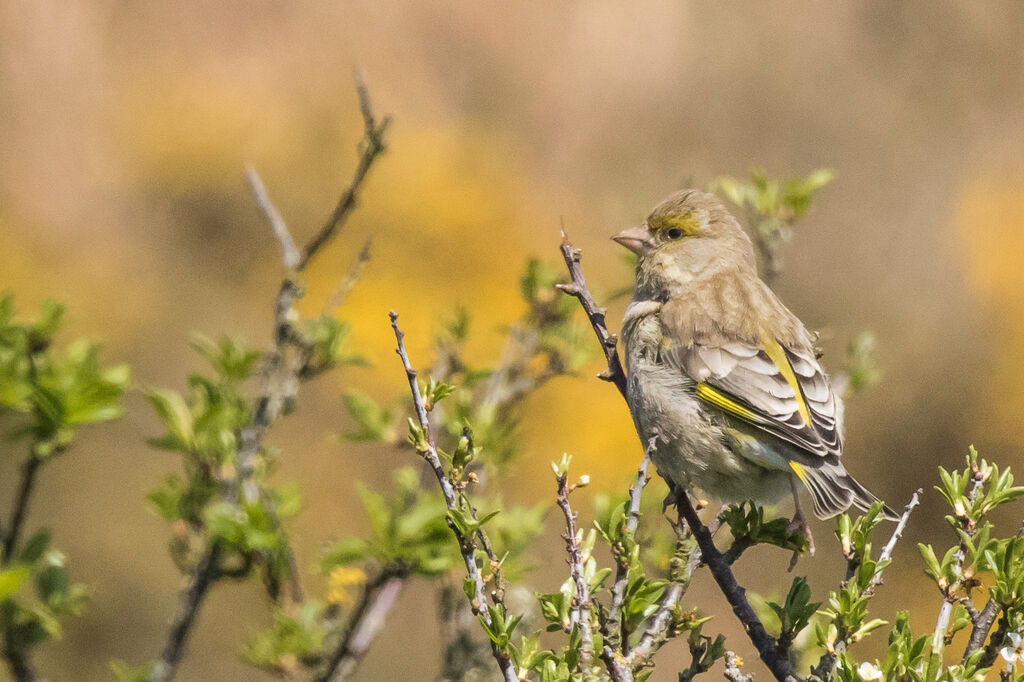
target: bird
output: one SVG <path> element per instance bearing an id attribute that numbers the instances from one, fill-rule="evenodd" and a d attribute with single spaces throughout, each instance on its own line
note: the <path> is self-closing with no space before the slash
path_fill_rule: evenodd
<path id="1" fill-rule="evenodd" d="M 809 491 L 815 516 L 825 520 L 854 507 L 866 511 L 878 498 L 851 476 L 843 465 L 843 402 L 818 360 L 813 336 L 759 276 L 753 243 L 739 223 L 715 195 L 693 189 L 677 191 L 657 205 L 642 224 L 622 231 L 611 238 L 636 254 L 635 288 L 621 325 L 628 387 L 625 395 L 637 430 L 660 474 L 676 487 L 696 487 L 726 505 L 746 501 L 771 504 L 792 493 L 797 507 L 789 531 L 801 528 L 813 547 L 813 540 L 800 499 L 800 486 Z M 899 518 L 891 508 L 883 506 L 882 515 L 891 521 Z"/>

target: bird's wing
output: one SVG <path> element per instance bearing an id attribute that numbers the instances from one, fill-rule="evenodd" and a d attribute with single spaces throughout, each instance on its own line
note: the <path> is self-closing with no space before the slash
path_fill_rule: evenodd
<path id="1" fill-rule="evenodd" d="M 837 461 L 841 453 L 842 443 L 838 425 L 837 402 L 826 377 L 811 350 L 794 350 L 770 339 L 757 343 L 724 339 L 708 341 L 666 348 L 659 355 L 662 362 L 677 369 L 697 383 L 696 393 L 699 399 L 734 417 L 759 428 L 795 446 L 799 453 L 806 453 L 801 462 L 813 466 Z"/>

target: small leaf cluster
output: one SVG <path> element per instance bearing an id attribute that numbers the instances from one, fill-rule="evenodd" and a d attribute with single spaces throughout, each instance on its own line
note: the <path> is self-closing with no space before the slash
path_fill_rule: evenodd
<path id="1" fill-rule="evenodd" d="M 14 441 L 30 439 L 33 457 L 44 459 L 65 450 L 72 442 L 77 428 L 81 425 L 109 421 L 121 415 L 121 398 L 129 383 L 130 374 L 127 365 L 104 367 L 100 365 L 100 346 L 83 339 L 74 341 L 61 352 L 53 347 L 55 337 L 64 323 L 65 307 L 52 302 L 44 303 L 38 321 L 25 323 L 15 321 L 13 295 L 0 296 L 0 416 L 4 421 L 8 438 Z"/>
<path id="2" fill-rule="evenodd" d="M 386 496 L 372 490 L 364 484 L 359 484 L 358 492 L 371 529 L 367 538 L 351 537 L 338 539 L 330 544 L 321 561 L 321 569 L 326 575 L 339 566 L 365 565 L 369 560 L 379 566 L 399 567 L 413 576 L 436 577 L 455 567 L 458 561 L 457 548 L 450 543 L 451 533 L 445 521 L 445 507 L 439 496 L 421 486 L 418 471 L 411 467 L 402 467 L 394 471 L 392 491 Z"/>
<path id="3" fill-rule="evenodd" d="M 17 493 L 11 491 L 18 508 L 0 526 L 0 629 L 3 635 L 5 655 L 23 657 L 35 646 L 62 635 L 62 618 L 81 613 L 87 601 L 88 588 L 70 581 L 65 554 L 51 546 L 50 532 L 41 529 L 26 540 L 21 540 L 37 470 L 70 448 L 79 426 L 112 420 L 122 413 L 121 401 L 130 381 L 127 365 L 101 366 L 99 346 L 85 339 L 76 340 L 63 349 L 56 347 L 56 337 L 64 322 L 65 308 L 53 302 L 45 303 L 36 322 L 16 321 L 13 295 L 0 296 L 0 423 L 10 444 L 28 442 Z"/>
<path id="4" fill-rule="evenodd" d="M 182 572 L 190 571 L 211 542 L 218 541 L 223 549 L 218 574 L 242 579 L 258 567 L 272 595 L 291 572 L 288 539 L 283 521 L 297 512 L 300 504 L 298 489 L 293 486 L 270 487 L 268 479 L 275 469 L 277 451 L 262 445 L 245 464 L 246 472 L 239 472 L 241 443 L 252 431 L 256 404 L 251 394 L 253 378 L 267 361 L 268 353 L 247 347 L 240 339 L 222 338 L 216 341 L 197 335 L 192 346 L 209 366 L 209 373 L 192 373 L 188 378 L 188 394 L 165 389 L 149 389 L 146 396 L 164 427 L 164 434 L 149 440 L 152 446 L 181 454 L 184 474 L 168 474 L 147 497 L 152 507 L 160 516 L 172 523 L 171 556 Z"/>

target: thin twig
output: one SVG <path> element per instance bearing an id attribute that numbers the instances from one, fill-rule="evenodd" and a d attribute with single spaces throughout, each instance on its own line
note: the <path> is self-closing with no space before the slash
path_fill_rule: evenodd
<path id="1" fill-rule="evenodd" d="M 2 565 L 6 566 L 11 562 L 27 515 L 28 507 L 35 484 L 37 472 L 44 460 L 39 455 L 33 447 L 28 457 L 22 466 L 21 475 L 11 517 L 10 526 L 3 540 L 2 555 Z"/>
<path id="2" fill-rule="evenodd" d="M 258 205 L 270 224 L 271 228 L 281 247 L 282 255 L 282 260 L 284 267 L 290 270 L 298 264 L 300 255 L 289 230 L 283 218 L 272 202 L 261 179 L 254 167 L 250 166 L 246 170 L 246 176 Z"/>
<path id="3" fill-rule="evenodd" d="M 744 589 L 738 585 L 727 562 L 714 545 L 713 538 L 707 527 L 702 524 L 685 491 L 677 490 L 677 506 L 690 527 L 701 551 L 703 559 L 764 662 L 775 677 L 782 682 L 797 682 L 787 659 L 779 655 L 775 641 L 767 632 L 746 598 Z M 626 393 L 626 377 L 616 349 L 616 338 L 607 331 L 604 313 L 596 305 L 585 283 L 580 266 L 581 252 L 573 247 L 564 233 L 560 249 L 573 283 L 559 287 L 565 292 L 576 297 L 581 303 L 604 351 L 608 367 L 601 377 L 614 383 L 625 399 Z"/>
<path id="4" fill-rule="evenodd" d="M 178 665 L 183 657 L 186 644 L 200 607 L 210 587 L 217 578 L 218 568 L 221 552 L 221 544 L 219 540 L 215 540 L 204 555 L 191 576 L 187 588 L 181 593 L 181 605 L 172 626 L 160 660 L 154 665 L 149 677 L 149 682 L 162 682 L 173 679 Z"/>
<path id="5" fill-rule="evenodd" d="M 954 605 L 957 600 L 954 594 L 954 585 L 948 585 L 943 591 L 943 600 L 935 626 L 932 643 L 932 653 L 941 655 L 944 648 L 946 632 L 948 628 Z M 968 503 L 972 505 L 985 482 L 987 477 L 985 471 L 975 465 L 972 472 L 973 485 L 967 495 Z M 961 575 L 963 562 L 966 558 L 966 547 L 962 540 L 953 558 L 953 575 Z M 970 536 L 974 536 L 975 528 L 968 526 L 964 531 Z"/>
<path id="6" fill-rule="evenodd" d="M 580 266 L 582 252 L 571 245 L 563 229 L 560 250 L 570 274 L 571 284 L 556 285 L 562 291 L 577 298 L 583 308 L 603 350 L 607 364 L 607 369 L 598 375 L 601 379 L 614 383 L 625 398 L 627 387 L 625 373 L 617 351 L 617 337 L 608 331 L 605 318 L 606 311 L 597 306 L 588 288 Z"/>
<path id="7" fill-rule="evenodd" d="M 676 610 L 680 602 L 685 595 L 693 575 L 700 561 L 700 549 L 693 548 L 687 560 L 682 575 L 677 575 L 683 547 L 693 537 L 689 529 L 680 516 L 673 525 L 677 538 L 672 560 L 673 564 L 669 574 L 670 583 L 665 592 L 658 607 L 641 636 L 626 658 L 632 669 L 636 670 L 648 664 L 659 649 L 668 641 Z M 709 529 L 713 536 L 714 531 Z"/>
<path id="8" fill-rule="evenodd" d="M 918 489 L 907 504 L 889 539 L 884 546 L 878 558 L 878 563 L 890 560 L 913 511 L 919 504 L 922 490 Z M 830 679 L 834 672 L 838 655 L 848 648 L 847 638 L 851 633 L 841 632 L 830 649 L 825 651 L 812 671 L 819 679 Z M 870 596 L 882 582 L 883 566 L 872 578 L 863 594 Z M 846 580 L 850 580 L 856 571 L 859 561 L 852 549 L 847 557 L 848 566 Z"/>
<path id="9" fill-rule="evenodd" d="M 329 298 L 324 307 L 324 314 L 330 314 L 333 310 L 342 306 L 361 277 L 366 265 L 371 259 L 372 238 L 367 238 L 348 271 Z"/>
<path id="10" fill-rule="evenodd" d="M 615 649 L 622 649 L 627 637 L 621 613 L 628 581 L 629 557 L 622 553 L 615 555 L 616 565 L 616 576 L 611 591 L 611 599 L 608 618 L 612 628 L 608 634 Z M 625 524 L 627 537 L 633 539 L 638 526 L 643 491 L 649 480 L 648 471 L 650 460 L 655 444 L 653 437 L 649 442 L 637 471 L 637 476 L 629 491 L 629 502 Z"/>
<path id="11" fill-rule="evenodd" d="M 383 627 L 387 616 L 393 606 L 407 579 L 406 571 L 398 567 L 393 566 L 384 568 L 378 577 L 367 585 L 358 604 L 349 617 L 349 627 L 340 640 L 338 646 L 332 654 L 325 668 L 314 678 L 314 682 L 328 682 L 332 680 L 343 680 L 353 673 L 367 652 L 372 641 Z"/>
<path id="12" fill-rule="evenodd" d="M 913 511 L 919 505 L 920 499 L 920 495 L 923 494 L 923 489 L 918 489 L 912 496 L 899 520 L 888 541 L 879 555 L 878 562 L 888 561 L 891 560 L 894 549 L 899 541 Z M 872 578 L 866 591 L 867 594 L 872 594 L 877 586 L 881 584 L 883 568 L 879 570 Z"/>
<path id="13" fill-rule="evenodd" d="M 302 296 L 302 289 L 293 277 L 293 272 L 301 272 L 309 262 L 337 232 L 355 205 L 356 195 L 375 159 L 385 150 L 384 135 L 388 122 L 386 117 L 379 125 L 374 119 L 366 87 L 361 77 L 356 77 L 362 115 L 366 126 L 364 144 L 352 182 L 344 192 L 330 220 L 302 251 L 302 255 L 296 261 L 294 243 L 283 220 L 271 202 L 265 188 L 254 170 L 248 174 L 254 193 L 282 248 L 282 260 L 288 268 L 293 260 L 294 270 L 285 275 L 274 303 L 274 345 L 265 358 L 260 395 L 255 400 L 252 420 L 239 434 L 239 447 L 235 459 L 235 478 L 227 482 L 224 498 L 233 505 L 240 500 L 250 503 L 263 502 L 275 526 L 278 522 L 273 500 L 266 499 L 253 477 L 257 457 L 262 447 L 264 434 L 298 392 L 300 376 L 309 358 L 309 344 L 295 325 L 294 301 Z M 166 682 L 174 677 L 199 610 L 211 585 L 223 575 L 219 564 L 223 548 L 219 539 L 213 539 L 189 577 L 188 586 L 181 594 L 181 606 L 171 626 L 161 659 L 154 667 L 149 677 L 149 682 Z M 292 550 L 288 547 L 292 599 L 302 601 L 302 592 Z M 276 585 L 269 590 L 276 596 Z"/>
<path id="14" fill-rule="evenodd" d="M 447 507 L 451 511 L 460 511 L 459 498 L 443 467 L 434 442 L 427 411 L 419 389 L 416 371 L 411 364 L 404 343 L 404 334 L 397 324 L 398 314 L 390 310 L 389 316 L 397 345 L 396 352 L 400 357 L 408 379 L 419 426 L 423 430 L 424 440 L 417 451 L 428 463 L 436 477 Z M 486 602 L 484 581 L 476 562 L 474 537 L 462 533 L 449 515 L 445 518 L 458 543 L 468 577 L 473 584 L 474 594 L 470 602 L 473 610 L 486 624 L 491 625 L 492 619 Z M 511 658 L 492 643 L 492 652 L 506 682 L 516 682 L 518 676 Z M 495 607 L 504 610 L 500 604 Z"/>
<path id="15" fill-rule="evenodd" d="M 360 144 L 361 151 L 358 163 L 348 189 L 343 193 L 331 215 L 319 231 L 304 248 L 296 266 L 297 271 L 303 271 L 313 256 L 330 240 L 345 222 L 355 207 L 358 194 L 369 171 L 377 157 L 386 150 L 385 135 L 391 117 L 385 116 L 378 122 L 373 113 L 369 94 L 361 73 L 357 70 L 355 75 L 357 92 L 364 124 L 364 136 Z"/>
<path id="16" fill-rule="evenodd" d="M 591 609 L 588 584 L 584 576 L 583 558 L 580 546 L 582 531 L 577 529 L 576 520 L 577 514 L 572 511 L 569 500 L 570 487 L 567 474 L 563 473 L 557 476 L 557 504 L 562 511 L 566 522 L 566 532 L 563 536 L 566 544 L 567 561 L 575 587 L 575 596 L 570 612 L 570 623 L 579 627 L 581 641 L 580 648 L 580 656 L 577 669 L 588 675 L 593 653 L 593 641 L 591 629 Z"/>

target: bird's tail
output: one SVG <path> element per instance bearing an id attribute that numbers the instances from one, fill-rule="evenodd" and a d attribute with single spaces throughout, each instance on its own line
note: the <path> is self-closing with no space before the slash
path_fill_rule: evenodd
<path id="1" fill-rule="evenodd" d="M 867 510 L 878 498 L 852 477 L 841 464 L 827 464 L 818 468 L 802 467 L 800 478 L 811 494 L 813 502 L 814 513 L 820 519 L 827 519 L 846 511 L 852 505 L 863 511 Z M 900 516 L 888 506 L 884 504 L 882 514 L 887 520 L 896 521 Z"/>

